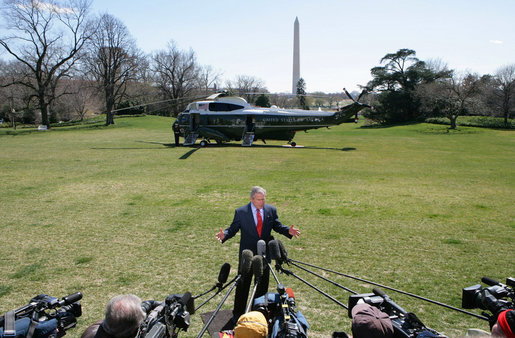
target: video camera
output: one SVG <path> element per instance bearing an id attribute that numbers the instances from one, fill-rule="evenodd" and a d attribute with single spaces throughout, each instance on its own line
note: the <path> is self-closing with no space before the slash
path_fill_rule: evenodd
<path id="1" fill-rule="evenodd" d="M 193 314 L 195 310 L 194 305 L 194 299 L 189 291 L 184 294 L 172 294 L 167 297 L 164 302 L 146 301 L 142 303 L 143 310 L 147 313 L 147 317 L 140 326 L 136 337 L 141 338 L 150 338 L 177 337 L 178 333 L 181 329 L 187 331 L 190 325 L 190 314 Z"/>
<path id="2" fill-rule="evenodd" d="M 445 337 L 445 336 L 430 328 L 426 327 L 414 313 L 408 312 L 391 300 L 391 298 L 378 288 L 374 288 L 372 293 L 350 295 L 349 298 L 348 314 L 349 318 L 352 318 L 352 308 L 359 303 L 365 303 L 377 308 L 389 316 L 394 330 L 394 337 L 397 338 L 404 337 L 408 338 L 423 337 Z"/>
<path id="3" fill-rule="evenodd" d="M 515 295 L 514 289 L 515 285 L 515 278 L 506 278 L 506 284 L 500 283 L 497 281 L 487 277 L 482 277 L 482 282 L 490 286 L 484 289 L 480 283 L 469 287 L 463 288 L 462 293 L 462 307 L 466 309 L 471 309 L 478 308 L 490 311 L 491 315 L 484 312 L 482 314 L 488 318 L 491 326 L 495 323 L 500 312 L 509 309 L 514 309 Z"/>
<path id="4" fill-rule="evenodd" d="M 307 332 L 309 325 L 306 319 L 300 311 L 296 309 L 296 302 L 292 288 L 285 288 L 282 284 L 278 284 L 278 293 L 266 293 L 265 295 L 255 299 L 254 303 L 253 310 L 263 313 L 269 324 L 270 337 L 285 338 L 303 338 L 307 337 Z"/>
<path id="5" fill-rule="evenodd" d="M 77 322 L 76 318 L 82 316 L 82 309 L 79 300 L 82 299 L 82 293 L 78 292 L 64 297 L 60 300 L 54 297 L 44 294 L 39 295 L 31 299 L 28 304 L 16 310 L 10 311 L 0 317 L 0 337 L 31 337 L 34 335 L 41 337 L 61 337 L 65 335 L 66 331 L 76 326 Z"/>

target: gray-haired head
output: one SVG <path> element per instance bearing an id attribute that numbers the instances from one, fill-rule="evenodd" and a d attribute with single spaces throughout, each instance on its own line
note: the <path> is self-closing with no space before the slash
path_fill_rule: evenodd
<path id="1" fill-rule="evenodd" d="M 139 326 L 146 316 L 141 307 L 141 299 L 135 295 L 130 294 L 128 295 L 120 295 L 111 299 L 107 305 L 105 319 L 102 324 L 103 329 L 109 334 L 118 338 L 125 338 L 134 337 L 137 333 Z"/>
<path id="2" fill-rule="evenodd" d="M 263 188 L 259 186 L 253 186 L 251 189 L 250 193 L 250 197 L 253 199 L 255 195 L 255 194 L 259 193 L 260 194 L 264 194 L 262 195 L 266 196 L 266 190 Z"/>

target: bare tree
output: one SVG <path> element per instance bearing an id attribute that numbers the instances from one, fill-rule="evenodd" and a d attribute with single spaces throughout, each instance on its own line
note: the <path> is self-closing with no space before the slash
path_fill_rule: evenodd
<path id="1" fill-rule="evenodd" d="M 0 37 L 0 45 L 15 59 L 23 65 L 21 71 L 10 85 L 17 84 L 27 87 L 31 93 L 31 97 L 35 99 L 41 112 L 42 123 L 50 128 L 49 113 L 49 108 L 54 100 L 58 97 L 56 91 L 59 81 L 67 76 L 79 57 L 79 53 L 91 34 L 91 28 L 87 23 L 87 13 L 90 6 L 90 0 L 72 0 L 66 1 L 50 0 L 46 2 L 35 0 L 5 0 L 2 10 L 6 29 L 5 34 Z"/>
<path id="2" fill-rule="evenodd" d="M 477 74 L 461 74 L 452 73 L 450 77 L 438 80 L 434 82 L 421 85 L 416 93 L 422 99 L 422 104 L 434 113 L 444 114 L 450 121 L 451 129 L 456 129 L 457 124 L 457 120 L 459 116 L 465 115 L 474 110 L 474 98 L 478 93 L 480 84 L 480 80 Z"/>
<path id="3" fill-rule="evenodd" d="M 493 93 L 500 103 L 499 105 L 501 109 L 504 119 L 504 123 L 506 127 L 508 124 L 508 120 L 511 114 L 515 108 L 515 63 L 501 68 L 496 72 L 495 77 L 495 89 Z"/>
<path id="4" fill-rule="evenodd" d="M 103 14 L 96 22 L 97 29 L 95 33 L 92 37 L 88 46 L 87 67 L 99 85 L 105 101 L 106 117 L 106 125 L 114 124 L 114 110 L 117 104 L 119 104 L 124 96 L 129 82 L 136 79 L 139 64 L 138 60 L 143 57 L 127 28 L 120 20 L 109 14 Z"/>
<path id="5" fill-rule="evenodd" d="M 95 82 L 87 79 L 82 79 L 77 75 L 73 80 L 63 81 L 62 85 L 65 85 L 70 94 L 63 99 L 58 100 L 59 109 L 61 110 L 61 114 L 60 118 L 66 120 L 73 120 L 78 119 L 82 122 L 89 111 L 98 111 L 103 104 L 98 95 L 97 87 Z"/>
<path id="6" fill-rule="evenodd" d="M 28 87 L 15 83 L 19 75 L 26 68 L 23 64 L 16 60 L 11 60 L 13 61 L 3 63 L 0 69 L 0 102 L 4 102 L 4 106 L 2 109 L 6 118 L 12 122 L 13 128 L 15 128 L 15 122 L 20 121 L 26 123 L 35 123 L 37 119 L 34 105 L 35 100 L 31 100 L 33 93 Z"/>
<path id="7" fill-rule="evenodd" d="M 211 66 L 204 66 L 200 67 L 198 75 L 198 86 L 199 92 L 205 95 L 209 94 L 210 90 L 217 91 L 217 83 L 219 80 L 220 74 L 214 71 Z"/>
<path id="8" fill-rule="evenodd" d="M 181 106 L 179 100 L 184 98 L 193 94 L 198 87 L 199 75 L 200 68 L 197 62 L 195 52 L 191 49 L 188 51 L 183 51 L 178 48 L 174 41 L 170 41 L 168 45 L 167 49 L 156 52 L 152 58 L 152 67 L 157 85 L 162 94 L 163 98 L 175 100 L 172 105 L 174 113 L 178 112 Z"/>
<path id="9" fill-rule="evenodd" d="M 256 77 L 247 75 L 238 75 L 234 82 L 227 81 L 227 86 L 230 90 L 235 92 L 238 96 L 243 97 L 250 103 L 254 102 L 256 98 L 256 93 L 267 93 L 268 91 L 264 85 L 264 82 L 260 79 Z"/>

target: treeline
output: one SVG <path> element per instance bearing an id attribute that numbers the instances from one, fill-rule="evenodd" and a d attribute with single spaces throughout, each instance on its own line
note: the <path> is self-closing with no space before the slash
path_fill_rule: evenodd
<path id="1" fill-rule="evenodd" d="M 73 0 L 67 2 L 67 7 L 31 0 L 8 0 L 1 9 L 5 28 L 0 35 L 0 45 L 9 57 L 9 61 L 0 60 L 0 119 L 28 123 L 37 122 L 50 127 L 50 123 L 75 119 L 82 119 L 91 112 L 101 112 L 106 114 L 106 125 L 115 123 L 113 117 L 115 113 L 132 114 L 145 112 L 168 115 L 175 114 L 185 106 L 186 100 L 212 93 L 219 87 L 220 75 L 209 66 L 200 65 L 193 50 L 182 50 L 172 41 L 163 49 L 147 54 L 140 50 L 124 23 L 109 13 L 96 17 L 89 14 L 90 0 Z M 262 81 L 254 77 L 242 75 L 231 81 L 226 81 L 225 86 L 240 95 L 266 90 Z M 149 102 L 158 102 L 151 105 L 143 105 Z"/>
<path id="2" fill-rule="evenodd" d="M 394 53 L 385 55 L 381 60 L 382 65 L 372 68 L 371 72 L 373 79 L 362 87 L 370 93 L 368 99 L 375 109 L 365 111 L 364 116 L 379 123 L 389 124 L 425 120 L 432 117 L 435 122 L 440 118 L 448 118 L 452 130 L 456 128 L 458 117 L 467 115 L 503 117 L 503 127 L 513 127 L 510 120 L 515 108 L 515 64 L 508 65 L 500 68 L 494 75 L 480 75 L 470 72 L 462 73 L 449 69 L 444 63 L 437 61 L 424 62 L 418 59 L 414 50 L 408 49 L 402 49 Z"/>

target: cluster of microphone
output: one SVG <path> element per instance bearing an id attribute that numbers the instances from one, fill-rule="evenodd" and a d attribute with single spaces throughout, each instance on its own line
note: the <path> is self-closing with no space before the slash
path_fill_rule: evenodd
<path id="1" fill-rule="evenodd" d="M 352 318 L 351 309 L 359 303 L 366 303 L 379 309 L 390 317 L 396 336 L 415 337 L 426 335 L 434 337 L 442 337 L 437 331 L 427 327 L 412 313 L 408 312 L 398 305 L 384 292 L 379 288 L 373 288 L 373 293 L 359 293 L 339 284 L 304 267 L 308 266 L 377 286 L 483 319 L 487 318 L 432 300 L 397 289 L 299 261 L 289 258 L 286 248 L 280 240 L 272 240 L 267 243 L 261 240 L 257 243 L 256 254 L 250 250 L 243 250 L 239 262 L 238 273 L 231 281 L 227 282 L 231 267 L 229 263 L 223 263 L 219 273 L 217 283 L 208 291 L 194 297 L 189 292 L 183 295 L 170 295 L 164 303 L 169 307 L 170 314 L 178 328 L 186 329 L 189 325 L 189 316 L 178 315 L 181 309 L 186 313 L 192 314 L 224 289 L 229 287 L 229 289 L 197 337 L 202 337 L 216 316 L 232 290 L 236 287 L 235 304 L 235 312 L 246 313 L 255 310 L 270 314 L 270 319 L 280 322 L 287 337 L 307 337 L 306 330 L 310 327 L 300 312 L 295 310 L 295 298 L 291 288 L 286 288 L 280 282 L 270 262 L 275 261 L 275 270 L 286 275 L 294 277 L 317 291 L 348 311 L 348 315 Z M 283 267 L 283 264 L 301 269 L 326 281 L 350 293 L 348 306 L 335 298 Z M 470 303 L 477 307 L 481 296 L 487 291 L 495 292 L 496 304 L 506 295 L 497 290 L 512 291 L 509 287 L 485 278 L 483 282 L 496 286 L 485 289 L 477 286 L 470 287 Z M 261 302 L 263 290 L 267 294 L 269 271 L 277 283 L 277 292 L 274 305 L 267 300 L 268 308 L 263 310 Z M 216 293 L 197 307 L 193 308 L 193 300 L 202 296 L 216 289 Z M 160 333 L 164 331 L 164 325 L 157 324 L 155 330 L 159 327 Z M 160 338 L 161 334 L 145 336 L 145 337 Z M 513 296 L 512 292 L 507 296 Z"/>

